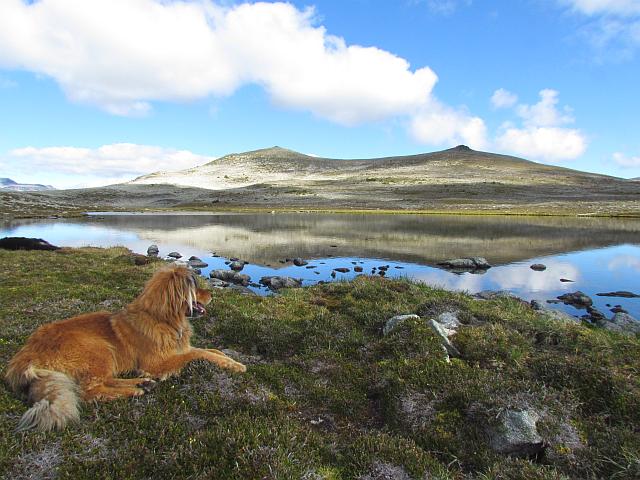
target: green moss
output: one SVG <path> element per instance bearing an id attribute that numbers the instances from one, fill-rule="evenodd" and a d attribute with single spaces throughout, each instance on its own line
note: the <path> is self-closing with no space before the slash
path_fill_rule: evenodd
<path id="1" fill-rule="evenodd" d="M 360 277 L 355 280 L 286 291 L 282 295 L 260 298 L 243 296 L 231 291 L 216 291 L 207 315 L 194 320 L 194 345 L 236 349 L 249 366 L 246 375 L 229 375 L 204 362 L 196 362 L 140 399 L 84 405 L 81 422 L 60 432 L 14 435 L 13 428 L 27 407 L 2 385 L 0 393 L 0 476 L 10 478 L 20 473 L 38 476 L 39 468 L 50 468 L 60 478 L 267 478 L 352 479 L 383 465 L 402 469 L 414 478 L 454 478 L 637 478 L 639 470 L 640 378 L 640 340 L 600 330 L 550 321 L 519 302 L 507 299 L 486 302 L 405 280 Z M 0 360 L 4 366 L 35 328 L 43 323 L 92 310 L 120 308 L 136 296 L 157 265 L 135 266 L 127 249 L 69 249 L 58 252 L 0 252 Z M 491 451 L 484 428 L 505 408 L 534 408 L 542 414 L 538 429 L 548 445 L 546 454 L 535 460 L 513 459 Z M 439 340 L 425 320 L 454 309 L 463 323 L 453 341 L 462 356 L 447 362 Z M 415 312 L 423 318 L 405 321 L 384 337 L 381 332 L 388 317 Z"/>

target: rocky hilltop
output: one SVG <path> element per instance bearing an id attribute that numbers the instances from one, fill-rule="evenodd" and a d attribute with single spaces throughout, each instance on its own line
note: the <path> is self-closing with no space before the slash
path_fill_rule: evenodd
<path id="1" fill-rule="evenodd" d="M 9 178 L 0 178 L 0 189 L 7 191 L 34 191 L 51 190 L 55 188 L 49 185 L 35 184 L 22 184 L 15 181 Z"/>
<path id="2" fill-rule="evenodd" d="M 475 212 L 540 214 L 640 215 L 640 183 L 619 178 L 542 164 L 511 156 L 476 151 L 462 145 L 442 151 L 415 155 L 369 159 L 341 160 L 315 157 L 279 147 L 227 155 L 201 166 L 175 172 L 158 172 L 140 177 L 128 183 L 99 188 L 44 192 L 30 192 L 15 196 L 0 192 L 0 200 L 7 206 L 3 211 L 29 215 L 35 212 L 55 213 L 59 210 L 169 208 L 223 209 L 227 208 L 353 210 L 406 210 L 452 212 Z"/>

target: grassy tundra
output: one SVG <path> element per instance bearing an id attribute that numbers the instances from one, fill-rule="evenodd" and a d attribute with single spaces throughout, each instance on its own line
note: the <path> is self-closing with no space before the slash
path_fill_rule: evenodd
<path id="1" fill-rule="evenodd" d="M 2 385 L 0 389 L 0 478 L 90 478 L 361 479 L 394 478 L 485 479 L 640 478 L 640 340 L 584 326 L 551 321 L 514 299 L 483 301 L 404 280 L 361 277 L 352 282 L 320 285 L 263 298 L 242 296 L 232 291 L 216 291 L 206 316 L 195 319 L 193 345 L 227 348 L 249 368 L 246 374 L 232 375 L 203 362 L 195 362 L 142 398 L 84 405 L 81 422 L 58 432 L 17 435 L 12 431 L 26 406 Z M 3 367 L 35 328 L 45 322 L 99 309 L 117 310 L 134 298 L 157 265 L 136 266 L 128 249 L 83 249 L 43 252 L 0 252 L 0 362 Z M 537 430 L 544 443 L 544 452 L 529 459 L 494 452 L 488 435 L 502 411 L 532 409 L 538 413 Z M 452 339 L 461 356 L 448 362 L 438 339 L 426 320 L 453 309 L 463 324 Z M 403 322 L 385 337 L 380 331 L 391 316 L 414 312 L 422 318 Z"/>

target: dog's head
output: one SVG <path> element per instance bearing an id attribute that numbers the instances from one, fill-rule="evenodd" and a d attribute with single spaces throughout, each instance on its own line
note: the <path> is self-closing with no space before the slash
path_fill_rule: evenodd
<path id="1" fill-rule="evenodd" d="M 157 271 L 147 283 L 143 292 L 138 299 L 144 310 L 151 312 L 157 319 L 172 323 L 183 321 L 185 316 L 198 316 L 206 313 L 205 306 L 212 300 L 211 292 L 198 287 L 196 276 L 192 271 L 185 267 L 177 267 L 174 266 Z"/>

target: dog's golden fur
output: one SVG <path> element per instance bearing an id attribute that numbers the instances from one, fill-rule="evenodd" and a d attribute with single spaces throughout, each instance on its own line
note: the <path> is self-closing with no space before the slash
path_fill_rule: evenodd
<path id="1" fill-rule="evenodd" d="M 43 325 L 32 334 L 25 345 L 10 361 L 6 373 L 7 382 L 17 393 L 26 393 L 33 406 L 23 416 L 18 426 L 19 430 L 34 428 L 45 430 L 62 427 L 70 420 L 79 419 L 79 400 L 104 400 L 143 395 L 148 385 L 178 372 L 191 360 L 203 359 L 235 372 L 245 372 L 246 367 L 217 350 L 195 348 L 190 345 L 191 327 L 186 315 L 194 308 L 200 310 L 211 301 L 211 293 L 197 287 L 192 272 L 183 267 L 171 267 L 156 272 L 136 299 L 119 313 L 95 312 Z M 123 379 L 116 376 L 129 372 L 139 372 L 139 377 Z"/>

